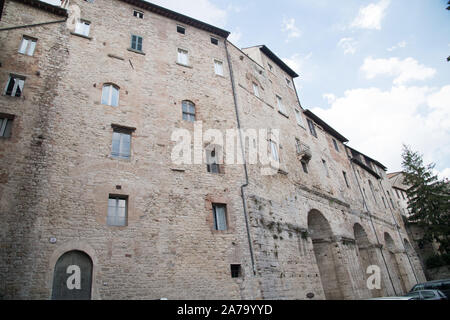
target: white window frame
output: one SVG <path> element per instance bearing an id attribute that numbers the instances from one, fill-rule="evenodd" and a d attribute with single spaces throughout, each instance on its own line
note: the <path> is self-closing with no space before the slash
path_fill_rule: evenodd
<path id="1" fill-rule="evenodd" d="M 22 39 L 21 43 L 18 50 L 19 53 L 30 56 L 33 56 L 35 48 L 37 43 L 37 39 L 30 37 L 24 35 Z"/>
<path id="2" fill-rule="evenodd" d="M 0 137 L 5 138 L 9 138 L 11 135 L 11 129 L 13 121 L 13 119 L 8 117 L 0 116 Z"/>
<path id="3" fill-rule="evenodd" d="M 301 111 L 297 108 L 294 107 L 295 114 L 297 122 L 298 125 L 304 128 L 303 117 L 302 119 Z"/>
<path id="4" fill-rule="evenodd" d="M 5 88 L 4 95 L 15 97 L 21 97 L 23 93 L 25 79 L 26 78 L 21 76 L 10 74 L 9 77 L 8 81 Z M 11 94 L 7 94 L 8 88 L 10 84 L 11 81 L 15 81 Z M 16 96 L 18 87 L 20 90 L 20 95 L 18 96 Z"/>
<path id="5" fill-rule="evenodd" d="M 276 97 L 278 109 L 281 113 L 286 114 L 286 111 L 282 101 L 282 97 L 281 97 L 277 95 L 276 96 Z"/>
<path id="6" fill-rule="evenodd" d="M 133 12 L 133 16 L 140 19 L 143 19 L 144 15 L 144 12 L 143 12 L 139 10 L 134 9 Z"/>
<path id="7" fill-rule="evenodd" d="M 225 231 L 228 229 L 227 214 L 227 206 L 226 204 L 218 203 L 213 203 L 212 205 L 214 228 L 217 231 Z M 224 208 L 223 209 L 223 219 L 219 219 L 218 214 L 217 210 L 216 212 L 216 207 Z"/>
<path id="8" fill-rule="evenodd" d="M 278 162 L 280 161 L 278 149 L 278 146 L 276 142 L 272 140 L 269 140 L 270 147 L 272 159 Z"/>
<path id="9" fill-rule="evenodd" d="M 216 59 L 214 59 L 214 70 L 216 75 L 224 76 L 223 61 Z"/>
<path id="10" fill-rule="evenodd" d="M 109 195 L 108 200 L 107 221 L 107 225 L 112 226 L 127 226 L 128 214 L 128 197 L 124 196 Z M 125 202 L 125 207 L 120 207 L 119 205 L 121 200 Z M 121 216 L 120 211 L 119 213 L 118 209 L 123 209 L 123 216 Z M 110 206 L 111 202 L 114 202 L 115 206 Z"/>
<path id="11" fill-rule="evenodd" d="M 88 21 L 82 20 L 78 20 L 76 23 L 74 33 L 87 37 L 89 36 L 90 30 L 90 24 L 92 24 Z"/>
<path id="12" fill-rule="evenodd" d="M 117 86 L 113 84 L 109 83 L 105 84 L 104 84 L 102 88 L 102 93 L 101 102 L 102 104 L 111 106 L 116 107 L 119 105 L 120 92 L 120 88 Z M 112 104 L 113 90 L 117 90 L 117 104 Z M 105 90 L 108 90 L 107 95 L 107 101 L 104 101 L 104 99 L 105 93 L 104 95 Z"/>
<path id="13" fill-rule="evenodd" d="M 257 83 L 253 82 L 252 83 L 254 95 L 257 97 L 260 97 L 259 89 L 259 85 Z"/>
<path id="14" fill-rule="evenodd" d="M 189 66 L 189 51 L 185 49 L 182 48 L 178 48 L 177 51 L 177 63 L 181 64 L 182 65 Z"/>

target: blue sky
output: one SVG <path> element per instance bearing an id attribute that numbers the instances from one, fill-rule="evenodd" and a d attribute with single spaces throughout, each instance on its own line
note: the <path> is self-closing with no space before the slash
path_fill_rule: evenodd
<path id="1" fill-rule="evenodd" d="M 231 32 L 230 41 L 242 48 L 264 43 L 299 74 L 296 84 L 302 106 L 306 109 L 310 109 L 350 140 L 349 145 L 378 160 L 388 167 L 389 172 L 401 170 L 401 150 L 403 142 L 423 154 L 425 163 L 434 162 L 441 177 L 450 177 L 450 62 L 445 61 L 450 54 L 450 11 L 446 10 L 448 0 L 345 0 L 341 1 L 321 0 L 240 1 L 234 0 L 153 0 L 152 2 L 225 29 Z"/>

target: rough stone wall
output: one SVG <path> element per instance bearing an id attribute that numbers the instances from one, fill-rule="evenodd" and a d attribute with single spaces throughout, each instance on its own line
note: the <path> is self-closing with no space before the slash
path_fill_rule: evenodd
<path id="1" fill-rule="evenodd" d="M 133 7 L 121 1 L 96 1 L 92 3 L 79 0 L 70 2 L 81 7 L 81 18 L 91 22 L 89 38 L 73 35 L 64 23 L 0 32 L 1 83 L 6 83 L 9 72 L 27 75 L 22 98 L 0 96 L 0 112 L 15 114 L 12 138 L 0 140 L 1 174 L 0 186 L 1 226 L 1 295 L 5 298 L 50 299 L 55 263 L 62 254 L 71 250 L 83 250 L 93 259 L 92 298 L 97 299 L 255 299 L 306 299 L 308 293 L 314 293 L 314 299 L 335 298 L 353 299 L 393 293 L 383 260 L 384 233 L 390 233 L 397 250 L 401 252 L 403 229 L 398 234 L 392 215 L 380 200 L 383 184 L 349 161 L 347 148 L 338 141 L 339 151 L 334 150 L 332 137 L 317 125 L 318 138 L 311 136 L 304 116 L 302 127 L 297 124 L 293 108 L 302 110 L 293 87 L 286 84 L 286 78 L 293 80 L 272 61 L 273 71 L 267 69 L 268 58 L 255 48 L 242 51 L 228 43 L 235 82 L 237 102 L 242 129 L 280 128 L 281 171 L 274 175 L 261 175 L 261 164 L 248 165 L 249 184 L 244 189 L 256 275 L 253 274 L 240 188 L 245 182 L 244 166 L 223 164 L 221 174 L 208 174 L 205 164 L 175 165 L 170 158 L 175 143 L 170 137 L 175 129 L 185 129 L 193 135 L 195 124 L 182 120 L 181 101 L 190 100 L 196 105 L 196 120 L 202 121 L 203 129 L 235 129 L 237 125 L 231 81 L 224 40 L 219 37 L 219 46 L 210 43 L 210 33 L 186 25 L 186 35 L 176 33 L 176 21 L 145 11 L 143 20 L 133 17 Z M 25 23 L 43 22 L 61 18 L 13 1 L 6 1 L 0 28 Z M 112 124 L 133 128 L 130 160 L 121 160 L 111 157 Z M 108 194 L 128 195 L 128 220 L 125 228 L 106 225 Z M 374 293 L 365 288 L 365 267 L 378 263 L 382 270 L 382 289 Z M 226 203 L 228 230 L 220 232 L 213 229 L 212 203 Z M 119 107 L 101 105 L 102 85 L 111 82 L 120 88 Z M 23 34 L 39 38 L 34 57 L 18 55 L 17 49 Z M 303 172 L 295 147 L 295 138 L 308 145 L 312 154 L 307 174 Z M 129 50 L 131 34 L 143 36 L 143 55 Z M 189 52 L 189 67 L 176 64 L 178 47 Z M 311 219 L 316 211 L 330 226 L 324 234 Z M 368 243 L 355 241 L 354 227 L 357 222 L 364 230 Z M 230 278 L 230 264 L 242 264 L 242 277 Z M 224 76 L 215 75 L 213 58 L 223 61 Z M 334 270 L 334 279 L 325 293 L 323 284 L 328 270 Z M 276 94 L 282 97 L 287 114 L 278 113 Z M 253 94 L 252 82 L 259 84 L 260 98 Z M 370 179 L 375 187 L 375 201 L 367 184 Z M 322 159 L 327 161 L 329 175 L 323 170 Z M 411 277 L 407 267 L 403 267 L 403 277 Z M 397 256 L 397 264 L 406 264 L 405 258 Z M 345 184 L 342 171 L 346 172 L 350 187 Z"/>

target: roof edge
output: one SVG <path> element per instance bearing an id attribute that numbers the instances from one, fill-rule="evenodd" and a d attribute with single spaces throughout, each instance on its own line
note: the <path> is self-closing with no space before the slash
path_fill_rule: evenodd
<path id="1" fill-rule="evenodd" d="M 52 5 L 48 3 L 37 0 L 11 0 L 13 1 L 22 3 L 42 10 L 47 11 L 54 14 L 65 17 L 69 17 L 68 16 L 67 10 L 59 6 Z"/>
<path id="2" fill-rule="evenodd" d="M 318 124 L 327 132 L 343 143 L 348 142 L 349 140 L 343 136 L 324 121 L 308 109 L 304 111 L 305 115 L 311 118 Z"/>
<path id="3" fill-rule="evenodd" d="M 190 17 L 171 10 L 157 5 L 143 0 L 119 0 L 135 6 L 171 19 L 209 32 L 222 37 L 226 39 L 230 34 L 230 32 Z"/>

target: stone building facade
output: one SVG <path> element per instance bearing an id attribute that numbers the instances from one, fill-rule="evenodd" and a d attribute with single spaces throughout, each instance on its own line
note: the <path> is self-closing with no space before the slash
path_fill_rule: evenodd
<path id="1" fill-rule="evenodd" d="M 226 31 L 141 0 L 73 0 L 59 8 L 34 0 L 6 0 L 2 9 L 0 23 L 0 82 L 4 87 L 0 100 L 2 127 L 0 142 L 0 209 L 1 213 L 0 294 L 3 299 L 161 299 L 361 299 L 375 296 L 401 294 L 425 278 L 412 248 L 382 164 L 349 147 L 347 139 L 310 111 L 302 108 L 293 80 L 298 75 L 264 45 L 240 49 L 228 41 Z M 194 152 L 207 158 L 234 158 L 235 162 L 181 163 L 173 162 L 173 153 L 179 142 L 173 133 L 190 133 Z M 252 150 L 263 140 L 272 159 L 279 158 L 279 167 L 271 174 L 266 173 L 267 165 L 249 160 Z M 208 128 L 224 134 L 234 128 L 235 152 L 205 138 Z M 377 266 L 381 271 L 381 288 L 368 289 L 368 266 Z M 261 139 L 251 133 L 277 128 L 279 136 L 266 135 Z"/>

